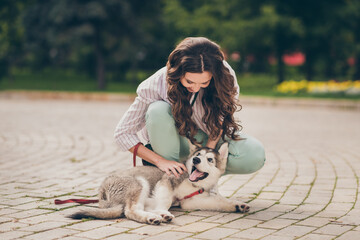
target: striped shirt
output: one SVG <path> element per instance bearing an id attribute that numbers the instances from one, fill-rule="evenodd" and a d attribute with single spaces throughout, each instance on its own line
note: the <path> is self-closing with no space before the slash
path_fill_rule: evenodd
<path id="1" fill-rule="evenodd" d="M 149 140 L 145 125 L 145 117 L 149 104 L 156 101 L 164 101 L 170 104 L 167 93 L 168 85 L 166 80 L 167 68 L 163 67 L 139 85 L 136 92 L 137 96 L 132 104 L 123 116 L 116 127 L 114 136 L 117 143 L 122 151 L 125 151 L 136 145 L 140 140 L 139 134 L 147 143 Z M 193 114 L 192 119 L 199 129 L 209 134 L 208 130 L 205 124 L 202 120 L 205 112 L 201 102 L 204 91 L 204 89 L 201 89 L 193 106 Z M 230 66 L 227 62 L 224 61 L 224 65 L 229 69 L 235 80 L 235 86 L 237 89 L 236 99 L 239 97 L 239 88 L 234 70 Z M 192 102 L 195 94 L 194 93 L 190 100 Z"/>

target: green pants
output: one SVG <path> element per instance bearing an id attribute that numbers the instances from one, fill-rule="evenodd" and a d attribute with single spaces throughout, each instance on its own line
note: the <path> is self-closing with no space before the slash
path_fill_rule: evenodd
<path id="1" fill-rule="evenodd" d="M 189 153 L 189 148 L 187 139 L 179 134 L 175 126 L 175 122 L 171 112 L 171 105 L 163 101 L 158 101 L 149 105 L 146 115 L 146 126 L 153 151 L 165 158 L 169 160 L 179 161 L 186 158 Z M 263 145 L 256 139 L 242 133 L 238 133 L 242 140 L 233 140 L 226 137 L 225 140 L 229 142 L 229 152 L 227 166 L 225 174 L 245 174 L 252 173 L 260 169 L 264 165 L 265 159 L 265 154 Z M 203 145 L 206 145 L 208 136 L 203 131 L 199 130 L 195 137 L 199 141 L 203 142 Z M 218 149 L 223 142 L 221 139 L 215 148 Z"/>

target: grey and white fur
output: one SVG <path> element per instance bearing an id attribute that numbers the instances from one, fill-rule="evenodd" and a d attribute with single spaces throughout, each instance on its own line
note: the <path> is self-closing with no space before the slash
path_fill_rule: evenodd
<path id="1" fill-rule="evenodd" d="M 191 144 L 191 153 L 185 163 L 188 170 L 177 178 L 173 175 L 169 176 L 156 167 L 148 166 L 139 166 L 126 170 L 115 172 L 106 178 L 101 185 L 99 191 L 99 208 L 94 208 L 88 207 L 69 216 L 74 219 L 88 218 L 89 217 L 99 219 L 112 219 L 125 216 L 127 218 L 139 222 L 157 225 L 161 223 L 169 223 L 174 217 L 169 211 L 170 206 L 178 204 L 182 209 L 193 210 L 207 210 L 225 212 L 239 212 L 243 213 L 249 211 L 249 206 L 236 200 L 227 199 L 218 193 L 210 193 L 210 190 L 217 189 L 217 183 L 219 179 L 224 172 L 226 167 L 228 151 L 228 143 L 224 143 L 218 151 L 205 147 L 197 147 Z M 203 188 L 204 193 L 185 199 L 184 197 Z"/>

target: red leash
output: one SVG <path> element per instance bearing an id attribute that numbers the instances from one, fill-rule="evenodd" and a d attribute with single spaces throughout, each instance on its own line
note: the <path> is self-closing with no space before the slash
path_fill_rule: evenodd
<path id="1" fill-rule="evenodd" d="M 54 201 L 56 205 L 60 204 L 71 203 L 88 204 L 93 203 L 97 203 L 100 201 L 98 200 L 79 199 L 71 199 L 63 200 L 55 199 L 55 201 Z M 134 168 L 136 165 L 136 158 L 138 149 L 141 144 L 142 146 L 142 143 L 140 141 L 137 145 L 136 143 L 133 154 L 133 162 Z"/>
<path id="2" fill-rule="evenodd" d="M 192 193 L 188 195 L 181 199 L 178 199 L 178 201 L 181 201 L 192 197 L 196 195 L 201 194 L 204 192 L 204 189 L 202 188 L 200 189 L 199 190 Z"/>
<path id="3" fill-rule="evenodd" d="M 63 200 L 55 199 L 55 201 L 54 201 L 56 205 L 60 204 L 71 203 L 88 204 L 93 203 L 97 203 L 100 201 L 98 200 L 81 199 L 73 199 Z"/>

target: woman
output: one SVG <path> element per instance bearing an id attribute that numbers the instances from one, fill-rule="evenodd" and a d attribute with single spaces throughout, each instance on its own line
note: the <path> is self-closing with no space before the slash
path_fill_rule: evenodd
<path id="1" fill-rule="evenodd" d="M 255 172 L 264 165 L 265 158 L 264 149 L 261 143 L 257 140 L 240 132 L 241 126 L 235 122 L 234 112 L 242 107 L 238 104 L 239 88 L 234 71 L 224 59 L 224 55 L 217 44 L 203 37 L 191 37 L 183 40 L 169 56 L 166 66 L 158 71 L 140 84 L 137 90 L 137 97 L 118 124 L 115 133 L 115 140 L 123 151 L 128 150 L 133 153 L 137 145 L 137 156 L 154 165 L 168 174 L 180 175 L 187 168 L 179 161 L 189 155 L 189 148 L 187 138 L 210 148 L 217 148 L 224 140 L 229 142 L 229 153 L 226 173 L 236 173 L 241 174 Z M 150 145 L 144 146 L 139 144 L 138 131 Z"/>

